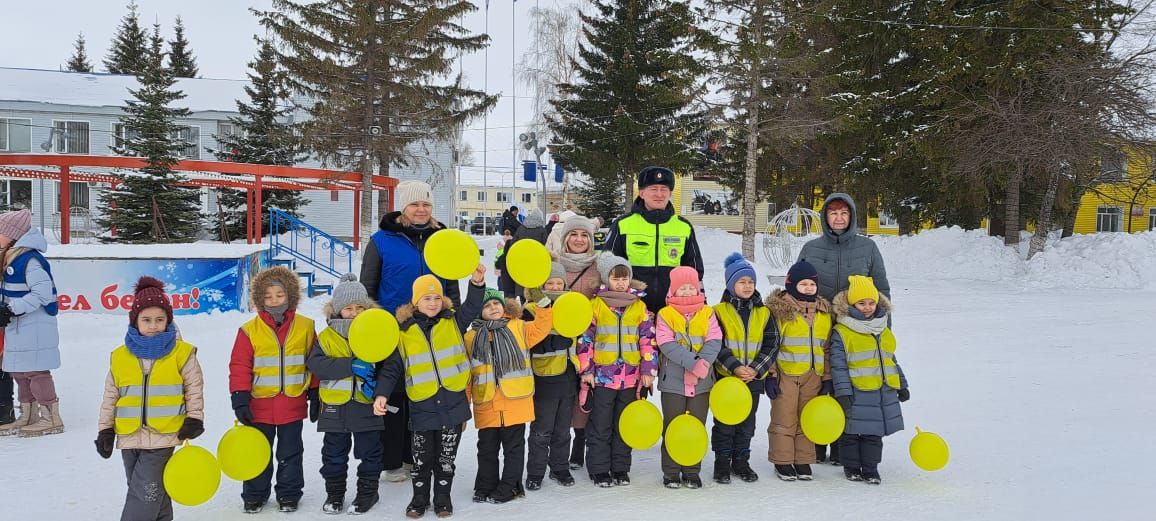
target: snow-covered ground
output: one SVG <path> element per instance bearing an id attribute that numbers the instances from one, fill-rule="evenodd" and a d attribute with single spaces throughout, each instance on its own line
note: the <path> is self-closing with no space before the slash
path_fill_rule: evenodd
<path id="1" fill-rule="evenodd" d="M 1156 234 L 1108 234 L 1062 240 L 1030 262 L 981 233 L 941 228 L 910 238 L 877 238 L 886 259 L 896 306 L 895 326 L 900 359 L 911 385 L 912 399 L 903 406 L 907 430 L 885 439 L 882 487 L 846 482 L 839 468 L 819 465 L 813 483 L 783 483 L 774 478 L 766 454 L 767 401 L 762 401 L 752 463 L 763 478 L 755 484 L 708 485 L 701 491 L 662 489 L 658 448 L 635 452 L 631 487 L 595 489 L 579 471 L 577 487 L 564 489 L 548 481 L 542 490 L 506 505 L 473 504 L 470 499 L 476 462 L 476 431 L 468 432 L 459 454 L 454 496 L 456 519 L 506 519 L 710 519 L 733 518 L 804 520 L 855 519 L 1150 519 L 1151 466 L 1156 462 L 1156 446 L 1145 441 L 1156 419 L 1156 403 L 1147 392 L 1156 353 L 1143 326 L 1156 309 Z M 125 317 L 105 315 L 64 315 L 60 321 L 64 367 L 55 372 L 67 432 L 39 439 L 0 438 L 0 504 L 5 518 L 42 520 L 117 519 L 126 487 L 119 455 L 104 461 L 93 450 L 99 401 L 110 350 L 122 341 Z M 219 437 L 232 423 L 226 380 L 228 355 L 236 329 L 247 317 L 240 312 L 179 318 L 185 338 L 197 345 L 206 378 L 207 433 L 196 441 L 214 450 Z M 953 459 L 938 473 L 923 473 L 910 462 L 906 447 L 917 426 L 941 434 L 950 444 Z M 178 519 L 252 519 L 240 512 L 240 484 L 225 478 L 214 500 L 197 508 L 176 507 Z M 325 493 L 318 473 L 321 435 L 310 431 L 306 437 L 306 494 L 296 519 L 326 519 L 319 509 Z M 739 247 L 739 237 L 703 229 L 698 237 L 707 256 L 706 286 L 714 299 L 722 287 L 722 258 Z M 382 501 L 370 516 L 399 520 L 410 497 L 410 484 L 382 483 Z M 304 302 L 301 312 L 319 318 L 324 298 Z M 785 272 L 760 261 L 760 273 L 772 275 Z M 492 237 L 479 241 L 492 256 Z M 711 458 L 708 454 L 703 475 L 709 479 Z M 262 518 L 283 516 L 268 510 Z"/>

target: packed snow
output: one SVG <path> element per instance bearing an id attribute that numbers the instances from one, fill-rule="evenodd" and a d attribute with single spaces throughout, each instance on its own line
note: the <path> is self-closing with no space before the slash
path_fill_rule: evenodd
<path id="1" fill-rule="evenodd" d="M 885 439 L 881 487 L 847 482 L 838 467 L 818 465 L 815 482 L 780 483 L 766 460 L 769 402 L 762 398 L 752 461 L 761 478 L 757 483 L 718 485 L 709 481 L 712 456 L 704 460 L 704 490 L 662 489 L 658 448 L 635 452 L 630 487 L 595 488 L 579 470 L 577 487 L 562 488 L 547 480 L 543 489 L 503 506 L 470 502 L 476 461 L 476 431 L 468 430 L 459 453 L 454 492 L 455 519 L 800 519 L 1143 519 L 1152 517 L 1147 499 L 1156 449 L 1142 437 L 1152 429 L 1156 404 L 1146 392 L 1156 354 L 1139 325 L 1151 316 L 1156 288 L 1156 234 L 1106 234 L 1053 241 L 1045 252 L 1030 260 L 982 232 L 940 229 L 904 238 L 876 238 L 886 260 L 896 308 L 897 356 L 910 382 L 912 399 L 903 405 L 907 429 Z M 37 439 L 0 438 L 0 490 L 5 511 L 20 518 L 44 520 L 117 519 L 122 505 L 126 485 L 119 454 L 103 461 L 94 452 L 98 408 L 110 350 L 123 341 L 125 316 L 65 314 L 60 321 L 64 366 L 55 372 L 66 433 Z M 197 346 L 206 377 L 206 433 L 195 442 L 214 451 L 220 435 L 233 424 L 227 389 L 227 361 L 236 329 L 249 315 L 232 312 L 178 318 L 184 337 Z M 951 447 L 951 463 L 942 471 L 927 474 L 912 465 L 906 449 L 916 426 L 942 435 Z M 322 519 L 323 482 L 318 473 L 321 436 L 307 423 L 305 464 L 306 490 L 297 519 Z M 705 283 L 712 301 L 722 291 L 722 258 L 740 247 L 740 238 L 717 230 L 698 230 L 707 266 Z M 177 506 L 177 519 L 241 520 L 240 484 L 226 478 L 210 503 L 192 508 Z M 381 483 L 382 501 L 370 515 L 375 518 L 402 519 L 411 491 L 409 483 Z M 787 267 L 773 267 L 762 258 L 760 241 L 756 246 L 760 274 L 783 275 Z M 304 301 L 300 312 L 320 319 L 324 297 Z M 479 240 L 490 266 L 494 237 Z M 765 278 L 758 283 L 763 294 L 770 292 Z M 268 510 L 261 517 L 284 516 Z"/>

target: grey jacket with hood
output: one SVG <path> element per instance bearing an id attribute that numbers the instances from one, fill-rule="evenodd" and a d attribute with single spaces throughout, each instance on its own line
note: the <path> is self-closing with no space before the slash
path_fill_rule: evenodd
<path id="1" fill-rule="evenodd" d="M 25 277 L 30 292 L 22 297 L 2 300 L 15 315 L 5 330 L 5 345 L 2 368 L 6 372 L 26 372 L 58 369 L 61 363 L 57 317 L 49 314 L 44 306 L 55 301 L 54 282 L 47 270 L 39 262 L 30 261 L 26 264 Z M 47 241 L 38 228 L 32 228 L 17 240 L 13 247 L 18 248 L 22 247 L 37 250 L 42 253 L 47 250 Z"/>
<path id="2" fill-rule="evenodd" d="M 827 197 L 820 211 L 823 232 L 823 236 L 807 242 L 799 253 L 798 261 L 806 261 L 815 267 L 819 274 L 818 289 L 819 295 L 828 300 L 832 300 L 836 294 L 847 289 L 849 285 L 847 278 L 851 275 L 864 275 L 873 278 L 876 287 L 884 296 L 891 297 L 890 288 L 883 259 L 875 242 L 869 238 L 859 234 L 857 223 L 857 208 L 851 197 L 843 193 L 833 193 Z M 828 206 L 835 200 L 843 200 L 849 207 L 851 215 L 849 228 L 840 234 L 831 230 L 825 217 Z"/>

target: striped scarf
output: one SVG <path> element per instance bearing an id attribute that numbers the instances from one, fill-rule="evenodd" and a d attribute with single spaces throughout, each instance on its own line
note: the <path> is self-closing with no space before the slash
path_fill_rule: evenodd
<path id="1" fill-rule="evenodd" d="M 497 379 L 511 372 L 525 370 L 524 356 L 508 326 L 508 319 L 503 318 L 498 320 L 486 320 L 478 319 L 473 321 L 472 326 L 477 333 L 474 338 L 472 348 L 472 358 L 479 363 L 492 366 Z"/>

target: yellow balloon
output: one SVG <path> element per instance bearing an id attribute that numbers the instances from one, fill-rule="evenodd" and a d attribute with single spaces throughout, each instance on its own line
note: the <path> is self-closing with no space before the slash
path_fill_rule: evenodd
<path id="1" fill-rule="evenodd" d="M 560 296 L 553 304 L 553 326 L 555 331 L 562 336 L 571 338 L 580 336 L 590 327 L 593 317 L 593 310 L 589 299 L 583 294 L 571 291 Z"/>
<path id="2" fill-rule="evenodd" d="M 368 309 L 357 315 L 350 325 L 348 337 L 351 348 L 356 357 L 367 362 L 375 363 L 385 359 L 395 350 L 398 344 L 400 331 L 398 323 L 393 315 L 382 309 Z"/>
<path id="3" fill-rule="evenodd" d="M 619 424 L 619 432 L 624 442 L 633 449 L 645 450 L 655 445 L 662 436 L 662 415 L 658 408 L 651 402 L 644 400 L 636 400 L 625 407 L 620 417 Z"/>
<path id="4" fill-rule="evenodd" d="M 736 425 L 743 422 L 750 414 L 753 402 L 753 397 L 747 384 L 738 378 L 733 376 L 720 379 L 713 387 L 709 394 L 709 406 L 716 420 L 726 425 Z"/>
<path id="5" fill-rule="evenodd" d="M 455 281 L 468 277 L 476 270 L 480 260 L 480 255 L 476 242 L 468 235 L 460 230 L 452 229 L 444 229 L 432 234 L 426 242 L 423 252 L 425 263 L 434 274 L 444 279 Z M 382 255 L 388 255 L 387 251 Z"/>
<path id="6" fill-rule="evenodd" d="M 846 419 L 842 407 L 833 397 L 823 395 L 815 398 L 808 402 L 801 413 L 800 422 L 802 430 L 806 437 L 816 444 L 825 445 L 835 442 L 842 434 L 845 428 Z"/>
<path id="7" fill-rule="evenodd" d="M 940 470 L 947 465 L 950 455 L 949 447 L 944 439 L 935 433 L 923 431 L 916 426 L 917 435 L 910 441 L 909 450 L 912 461 L 923 470 L 931 472 Z"/>
<path id="8" fill-rule="evenodd" d="M 202 447 L 191 445 L 186 445 L 174 453 L 167 463 L 163 472 L 163 483 L 166 491 L 174 502 L 187 506 L 195 506 L 206 502 L 214 496 L 219 486 L 221 478 L 221 471 L 216 459 L 209 451 Z"/>
<path id="9" fill-rule="evenodd" d="M 220 438 L 217 450 L 218 461 L 222 472 L 232 479 L 239 481 L 254 479 L 265 470 L 271 460 L 271 447 L 266 437 L 256 428 L 237 423 Z"/>
<path id="10" fill-rule="evenodd" d="M 524 287 L 533 288 L 539 287 L 545 283 L 549 276 L 551 265 L 551 257 L 543 244 L 531 239 L 525 239 L 516 241 L 506 254 L 506 265 L 512 279 L 518 284 Z"/>
<path id="11" fill-rule="evenodd" d="M 682 466 L 692 466 L 701 462 L 708 449 L 708 438 L 704 424 L 697 418 L 688 413 L 679 416 L 671 421 L 667 428 L 663 446 L 674 462 Z"/>

